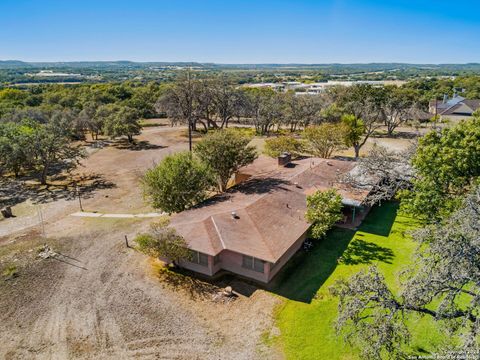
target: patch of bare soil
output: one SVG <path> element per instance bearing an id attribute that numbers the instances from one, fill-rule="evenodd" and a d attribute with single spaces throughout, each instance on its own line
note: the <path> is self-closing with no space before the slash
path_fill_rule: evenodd
<path id="1" fill-rule="evenodd" d="M 25 231 L 41 222 L 39 212 L 45 222 L 53 223 L 79 210 L 78 194 L 72 181 L 77 182 L 84 210 L 111 213 L 134 213 L 149 212 L 153 210 L 144 202 L 140 185 L 140 178 L 146 170 L 162 160 L 166 156 L 174 152 L 188 149 L 188 139 L 184 137 L 185 129 L 181 127 L 158 126 L 145 128 L 142 133 L 136 139 L 135 144 L 131 145 L 122 140 L 93 142 L 87 146 L 88 156 L 72 174 L 64 175 L 50 181 L 49 186 L 39 186 L 35 179 L 24 179 L 0 182 L 0 204 L 13 205 L 13 213 L 17 217 L 6 219 L 2 219 L 0 223 L 0 237 L 20 231 Z"/>
<path id="2" fill-rule="evenodd" d="M 261 334 L 272 326 L 271 312 L 278 299 L 264 291 L 255 291 L 250 297 L 240 296 L 232 302 L 214 302 L 211 297 L 196 297 L 161 280 L 152 270 L 151 261 L 142 254 L 125 246 L 123 238 L 125 234 L 130 238 L 148 226 L 148 220 L 117 219 L 111 220 L 68 218 L 47 227 L 47 233 L 58 235 L 44 240 L 39 232 L 26 234 L 2 247 L 0 270 L 13 262 L 17 265 L 18 276 L 6 280 L 0 277 L 0 359 L 91 359 L 95 358 L 226 359 L 276 358 L 277 354 L 266 351 L 261 342 Z M 38 256 L 45 241 L 56 255 L 44 259 Z"/>

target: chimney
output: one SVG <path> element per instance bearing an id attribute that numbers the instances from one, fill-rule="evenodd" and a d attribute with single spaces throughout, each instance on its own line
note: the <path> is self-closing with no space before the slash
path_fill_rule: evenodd
<path id="1" fill-rule="evenodd" d="M 445 104 L 446 103 L 448 99 L 448 95 L 446 94 L 444 94 L 443 101 L 442 103 Z"/>
<path id="2" fill-rule="evenodd" d="M 281 166 L 286 166 L 290 163 L 291 159 L 291 154 L 287 152 L 283 152 L 278 158 L 278 165 Z"/>

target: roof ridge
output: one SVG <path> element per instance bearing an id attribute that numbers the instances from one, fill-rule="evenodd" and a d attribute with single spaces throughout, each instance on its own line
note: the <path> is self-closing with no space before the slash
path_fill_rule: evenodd
<path id="1" fill-rule="evenodd" d="M 275 260 L 275 256 L 274 256 L 270 247 L 267 243 L 262 233 L 248 212 L 246 208 L 244 208 L 245 212 L 249 218 L 255 229 L 260 236 L 261 239 L 265 247 L 268 251 L 271 258 Z"/>
<path id="2" fill-rule="evenodd" d="M 210 218 L 214 226 L 215 230 L 216 231 L 220 241 L 223 249 L 227 249 L 223 239 L 216 223 L 213 217 L 213 215 L 211 215 Z"/>

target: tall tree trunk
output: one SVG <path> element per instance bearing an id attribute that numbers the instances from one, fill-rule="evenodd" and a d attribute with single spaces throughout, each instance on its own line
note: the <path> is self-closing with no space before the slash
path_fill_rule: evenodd
<path id="1" fill-rule="evenodd" d="M 41 185 L 45 185 L 47 184 L 47 180 L 48 164 L 44 164 L 43 167 L 40 177 Z"/>
<path id="2" fill-rule="evenodd" d="M 220 193 L 224 193 L 226 191 L 227 185 L 228 184 L 224 183 L 221 179 L 219 181 L 218 179 L 218 184 Z"/>
<path id="3" fill-rule="evenodd" d="M 359 154 L 361 146 L 360 144 L 355 144 L 354 147 L 355 155 L 355 159 L 358 159 L 359 158 Z"/>
<path id="4" fill-rule="evenodd" d="M 197 121 L 200 122 L 204 128 L 206 134 L 207 132 L 208 134 L 208 127 L 206 123 L 200 120 Z"/>
<path id="5" fill-rule="evenodd" d="M 393 135 L 394 129 L 395 131 L 396 126 L 391 124 L 388 124 L 387 127 L 387 135 L 388 137 L 392 137 Z"/>

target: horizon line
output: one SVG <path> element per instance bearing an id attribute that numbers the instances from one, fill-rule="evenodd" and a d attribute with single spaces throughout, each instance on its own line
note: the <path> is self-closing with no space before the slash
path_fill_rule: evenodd
<path id="1" fill-rule="evenodd" d="M 99 62 L 103 63 L 114 62 L 126 62 L 143 64 L 150 63 L 177 63 L 186 64 L 190 63 L 201 64 L 226 65 L 307 65 L 311 66 L 316 65 L 363 65 L 380 64 L 378 65 L 387 64 L 410 65 L 437 65 L 435 66 L 444 65 L 480 65 L 480 62 L 448 62 L 432 63 L 410 62 L 404 62 L 388 61 L 376 62 L 372 61 L 368 62 L 322 62 L 316 63 L 288 62 L 284 63 L 280 62 L 244 62 L 234 63 L 220 62 L 204 61 L 206 62 L 198 61 L 189 61 L 185 60 L 177 61 L 151 60 L 141 60 L 143 61 L 121 59 L 113 60 L 50 60 L 46 61 L 38 60 L 30 61 L 15 59 L 0 59 L 0 62 L 10 62 L 35 63 L 66 63 L 87 62 L 94 63 Z"/>

